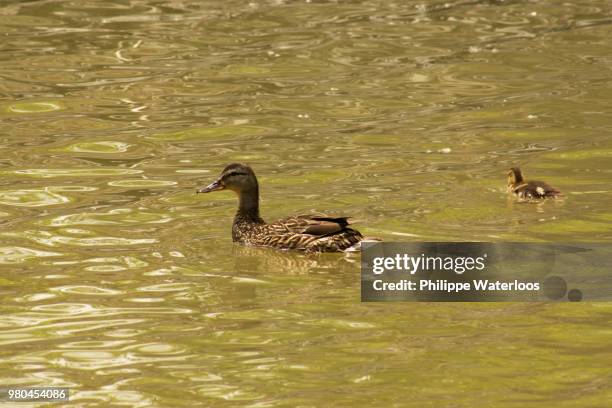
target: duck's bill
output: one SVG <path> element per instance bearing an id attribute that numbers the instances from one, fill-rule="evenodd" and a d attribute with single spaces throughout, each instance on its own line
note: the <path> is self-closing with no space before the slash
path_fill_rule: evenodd
<path id="1" fill-rule="evenodd" d="M 225 187 L 218 181 L 216 181 L 207 186 L 197 190 L 197 193 L 207 193 L 215 191 L 223 190 Z"/>

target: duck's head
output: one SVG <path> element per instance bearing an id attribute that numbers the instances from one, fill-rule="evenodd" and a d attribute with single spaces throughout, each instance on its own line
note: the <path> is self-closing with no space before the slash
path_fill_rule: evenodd
<path id="1" fill-rule="evenodd" d="M 523 178 L 522 173 L 519 167 L 513 167 L 508 171 L 507 175 L 508 179 L 507 183 L 509 187 L 514 186 L 518 184 L 523 182 Z"/>
<path id="2" fill-rule="evenodd" d="M 252 169 L 246 165 L 238 163 L 233 163 L 224 168 L 217 180 L 207 186 L 197 190 L 197 193 L 206 193 L 228 189 L 234 191 L 239 194 L 244 191 L 257 189 L 258 185 L 256 177 Z"/>

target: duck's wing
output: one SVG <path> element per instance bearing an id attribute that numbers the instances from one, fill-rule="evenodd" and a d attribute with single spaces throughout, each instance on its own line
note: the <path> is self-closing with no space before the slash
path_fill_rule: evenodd
<path id="1" fill-rule="evenodd" d="M 280 220 L 268 225 L 279 233 L 304 234 L 318 236 L 323 236 L 336 234 L 346 230 L 350 223 L 348 217 L 331 217 L 316 215 L 299 215 L 290 217 Z"/>
<path id="2" fill-rule="evenodd" d="M 557 197 L 562 195 L 561 191 L 555 188 L 544 182 L 543 181 L 533 181 L 529 181 L 518 186 L 515 190 L 516 193 L 528 198 L 536 198 Z"/>
<path id="3" fill-rule="evenodd" d="M 269 224 L 260 225 L 261 233 L 254 244 L 285 249 L 297 249 L 312 253 L 323 252 L 338 252 L 347 250 L 360 242 L 364 238 L 358 231 L 348 227 L 350 220 L 346 217 L 329 217 L 321 215 L 299 215 L 286 218 Z"/>

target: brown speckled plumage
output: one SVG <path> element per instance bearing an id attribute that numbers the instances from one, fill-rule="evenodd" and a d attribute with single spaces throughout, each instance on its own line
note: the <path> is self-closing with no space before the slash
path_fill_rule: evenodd
<path id="1" fill-rule="evenodd" d="M 519 199 L 527 201 L 530 200 L 537 200 L 547 198 L 554 198 L 562 196 L 562 193 L 557 189 L 542 181 L 526 181 L 523 177 L 521 170 L 517 167 L 512 167 L 508 173 L 508 191 L 516 195 Z"/>
<path id="2" fill-rule="evenodd" d="M 348 219 L 344 217 L 337 218 L 324 216 L 310 215 L 293 216 L 268 224 L 259 216 L 259 193 L 257 179 L 252 169 L 246 165 L 234 163 L 227 166 L 216 181 L 197 192 L 206 193 L 226 189 L 234 190 L 239 196 L 239 207 L 233 222 L 232 233 L 233 241 L 247 245 L 273 247 L 281 249 L 287 249 L 300 250 L 311 253 L 320 252 L 339 252 L 352 248 L 364 238 L 359 232 L 349 227 Z"/>

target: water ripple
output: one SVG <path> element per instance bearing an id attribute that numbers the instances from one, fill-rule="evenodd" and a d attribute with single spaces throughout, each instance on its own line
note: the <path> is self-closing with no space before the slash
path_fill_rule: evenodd
<path id="1" fill-rule="evenodd" d="M 2 233 L 1 235 L 16 237 L 23 237 L 44 245 L 52 247 L 66 245 L 90 247 L 101 246 L 118 246 L 151 244 L 159 241 L 154 238 L 135 238 L 133 239 L 121 237 L 102 236 L 92 237 L 73 237 L 57 235 L 47 231 L 32 230 L 28 230 L 18 233 Z"/>
<path id="2" fill-rule="evenodd" d="M 10 264 L 21 263 L 25 262 L 32 258 L 53 257 L 63 255 L 60 253 L 47 251 L 43 251 L 30 248 L 20 247 L 0 247 L 0 263 L 6 264 Z"/>
<path id="3" fill-rule="evenodd" d="M 101 177 L 140 174 L 144 172 L 142 170 L 134 169 L 106 168 L 76 168 L 72 169 L 32 169 L 16 170 L 12 172 L 12 174 L 29 176 L 37 178 L 71 177 Z"/>
<path id="4" fill-rule="evenodd" d="M 94 286 L 80 285 L 70 285 L 61 287 L 49 288 L 53 291 L 57 291 L 65 293 L 76 294 L 92 295 L 99 296 L 99 295 L 106 296 L 111 296 L 118 295 L 124 293 L 124 292 L 116 290 Z"/>
<path id="5" fill-rule="evenodd" d="M 68 197 L 53 192 L 46 189 L 37 190 L 33 189 L 23 189 L 25 190 L 0 191 L 0 204 L 23 207 L 37 207 L 62 204 L 70 202 Z"/>

